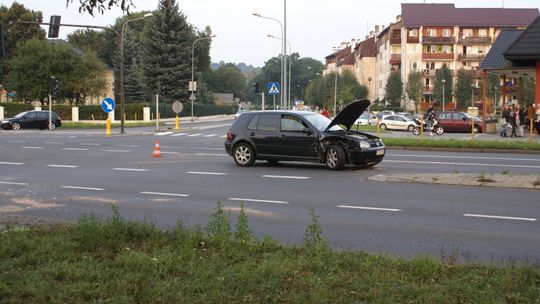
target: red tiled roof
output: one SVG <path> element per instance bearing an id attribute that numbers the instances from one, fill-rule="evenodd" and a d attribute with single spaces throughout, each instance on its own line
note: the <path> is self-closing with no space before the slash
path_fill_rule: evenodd
<path id="1" fill-rule="evenodd" d="M 402 3 L 402 14 L 403 26 L 409 28 L 424 26 L 486 26 L 509 27 L 524 27 L 530 24 L 534 19 L 540 15 L 538 9 L 519 9 L 497 8 L 457 8 L 452 4 L 434 4 L 412 3 Z"/>

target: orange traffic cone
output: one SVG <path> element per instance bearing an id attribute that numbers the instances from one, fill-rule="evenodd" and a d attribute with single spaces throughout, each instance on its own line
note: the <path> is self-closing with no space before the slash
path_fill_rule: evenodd
<path id="1" fill-rule="evenodd" d="M 153 157 L 161 157 L 160 147 L 160 143 L 159 140 L 156 140 L 155 143 L 153 155 Z"/>

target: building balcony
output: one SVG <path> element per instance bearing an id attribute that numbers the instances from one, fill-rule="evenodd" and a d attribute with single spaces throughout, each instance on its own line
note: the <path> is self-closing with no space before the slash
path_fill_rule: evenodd
<path id="1" fill-rule="evenodd" d="M 419 37 L 415 37 L 409 36 L 407 38 L 407 43 L 419 43 L 420 41 Z"/>
<path id="2" fill-rule="evenodd" d="M 433 94 L 433 90 L 434 86 L 431 86 L 428 85 L 424 86 L 423 94 L 429 95 Z"/>
<path id="3" fill-rule="evenodd" d="M 392 65 L 397 65 L 401 64 L 401 54 L 391 54 L 390 61 L 388 62 Z"/>
<path id="4" fill-rule="evenodd" d="M 458 54 L 458 60 L 469 61 L 481 61 L 485 58 L 485 54 Z"/>
<path id="5" fill-rule="evenodd" d="M 454 60 L 454 53 L 422 53 L 422 60 Z"/>
<path id="6" fill-rule="evenodd" d="M 435 77 L 436 75 L 436 70 L 434 69 L 426 69 L 423 71 L 423 75 L 426 77 Z"/>
<path id="7" fill-rule="evenodd" d="M 453 44 L 456 42 L 455 41 L 454 37 L 437 37 L 427 36 L 423 36 L 422 41 L 423 44 Z"/>
<path id="8" fill-rule="evenodd" d="M 459 44 L 491 44 L 491 38 L 489 37 L 465 37 L 463 38 L 459 38 L 458 41 Z"/>

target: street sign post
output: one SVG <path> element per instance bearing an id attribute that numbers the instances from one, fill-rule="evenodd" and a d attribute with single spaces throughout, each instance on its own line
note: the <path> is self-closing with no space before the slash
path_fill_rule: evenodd
<path id="1" fill-rule="evenodd" d="M 278 82 L 269 82 L 267 85 L 268 90 L 268 94 L 271 95 L 276 95 L 280 94 L 280 83 Z"/>
<path id="2" fill-rule="evenodd" d="M 173 112 L 177 113 L 176 114 L 176 118 L 175 129 L 178 130 L 179 130 L 179 118 L 178 114 L 183 110 L 183 104 L 179 101 L 175 101 L 174 103 L 173 101 L 172 108 Z"/>
<path id="3" fill-rule="evenodd" d="M 102 102 L 101 105 L 102 109 L 105 113 L 109 113 L 115 110 L 115 103 L 113 99 L 109 98 L 105 98 Z M 110 136 L 111 134 L 111 122 L 110 117 L 107 117 L 106 124 L 106 136 Z"/>

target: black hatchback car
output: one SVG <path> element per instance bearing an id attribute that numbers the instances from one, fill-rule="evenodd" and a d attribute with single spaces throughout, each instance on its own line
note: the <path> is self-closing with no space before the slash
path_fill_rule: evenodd
<path id="1" fill-rule="evenodd" d="M 0 127 L 6 130 L 10 129 L 14 130 L 18 130 L 24 128 L 37 128 L 43 130 L 48 129 L 53 130 L 61 126 L 61 119 L 55 112 L 51 112 L 51 124 L 48 128 L 49 120 L 49 111 L 25 111 L 27 112 L 22 112 L 16 115 L 12 118 L 8 118 L 0 121 Z"/>
<path id="2" fill-rule="evenodd" d="M 233 124 L 228 132 L 225 147 L 227 152 L 239 166 L 250 166 L 257 160 L 265 160 L 271 163 L 276 163 L 280 161 L 297 161 L 325 163 L 328 168 L 335 170 L 340 170 L 347 164 L 365 167 L 372 166 L 382 161 L 385 154 L 385 147 L 380 138 L 366 133 L 352 131 L 351 127 L 360 115 L 371 103 L 367 100 L 361 100 L 349 103 L 332 121 L 320 114 L 306 111 L 259 111 L 243 113 Z"/>

